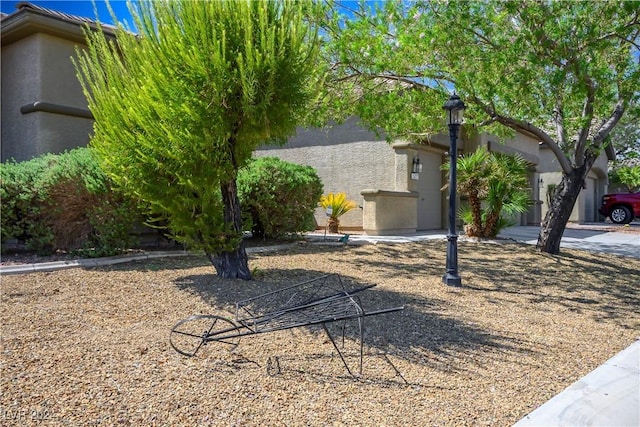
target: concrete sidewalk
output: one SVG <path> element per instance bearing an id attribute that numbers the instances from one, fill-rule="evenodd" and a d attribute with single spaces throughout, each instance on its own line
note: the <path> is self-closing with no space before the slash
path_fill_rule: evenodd
<path id="1" fill-rule="evenodd" d="M 520 420 L 514 427 L 548 426 L 622 426 L 636 427 L 640 425 L 640 341 L 637 341 L 607 361 L 602 365 Z"/>

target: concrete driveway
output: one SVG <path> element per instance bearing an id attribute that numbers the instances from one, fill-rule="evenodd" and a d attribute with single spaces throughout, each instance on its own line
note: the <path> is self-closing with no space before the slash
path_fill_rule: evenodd
<path id="1" fill-rule="evenodd" d="M 617 226 L 609 224 L 587 224 L 565 229 L 561 242 L 561 247 L 579 249 L 594 252 L 603 252 L 636 258 L 640 259 L 640 223 L 636 222 L 628 226 Z M 498 237 L 536 245 L 540 227 L 534 226 L 513 226 L 502 231 Z M 608 231 L 619 229 L 621 231 Z"/>

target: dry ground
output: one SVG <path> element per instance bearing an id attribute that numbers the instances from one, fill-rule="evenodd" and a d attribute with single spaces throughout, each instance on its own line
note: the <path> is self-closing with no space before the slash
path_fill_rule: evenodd
<path id="1" fill-rule="evenodd" d="M 327 425 L 380 426 L 510 425 L 636 340 L 640 323 L 640 260 L 564 249 L 559 257 L 538 253 L 524 244 L 459 243 L 460 269 L 465 287 L 453 290 L 442 285 L 446 241 L 400 245 L 326 246 L 299 244 L 285 251 L 250 256 L 257 280 L 250 282 L 221 280 L 204 257 L 188 257 L 122 264 L 117 266 L 2 277 L 1 320 L 2 324 L 0 419 L 1 425 L 120 425 L 323 426 Z M 220 353 L 215 345 L 206 346 L 194 359 L 180 356 L 169 346 L 168 335 L 174 323 L 190 314 L 213 313 L 233 318 L 235 301 L 328 273 L 339 273 L 351 284 L 377 283 L 377 287 L 362 293 L 362 304 L 371 309 L 405 305 L 404 311 L 366 318 L 364 375 L 356 379 L 350 377 L 321 329 L 301 328 L 243 338 L 235 351 Z M 356 346 L 348 338 L 346 350 L 350 366 L 357 370 Z M 279 361 L 279 372 L 267 372 L 267 360 Z"/>

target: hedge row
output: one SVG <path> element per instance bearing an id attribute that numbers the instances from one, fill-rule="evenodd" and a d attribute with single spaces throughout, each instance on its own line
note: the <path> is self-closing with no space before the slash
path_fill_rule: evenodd
<path id="1" fill-rule="evenodd" d="M 3 247 L 14 238 L 25 243 L 27 249 L 46 254 L 60 250 L 81 252 L 89 256 L 100 256 L 116 254 L 134 244 L 130 230 L 142 220 L 136 203 L 111 187 L 110 181 L 103 173 L 91 149 L 80 148 L 57 155 L 47 154 L 25 162 L 9 162 L 2 164 L 0 171 L 0 182 L 2 241 Z"/>
<path id="2" fill-rule="evenodd" d="M 87 148 L 79 148 L 59 155 L 48 154 L 26 162 L 8 162 L 1 165 L 0 180 L 2 246 L 4 251 L 7 243 L 16 240 L 23 242 L 27 249 L 43 254 L 52 253 L 59 250 L 77 252 L 87 256 L 104 256 L 119 253 L 136 245 L 132 229 L 150 219 L 143 216 L 145 210 L 139 202 L 119 192 L 102 171 L 92 151 Z M 243 210 L 244 228 L 261 237 L 277 237 L 309 230 L 315 227 L 313 213 L 324 188 L 314 169 L 282 161 L 276 158 L 261 158 L 252 161 L 239 172 L 238 181 L 239 194 Z"/>

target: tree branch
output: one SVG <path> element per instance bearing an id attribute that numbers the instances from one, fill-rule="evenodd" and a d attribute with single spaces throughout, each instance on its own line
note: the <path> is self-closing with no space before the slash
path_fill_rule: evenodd
<path id="1" fill-rule="evenodd" d="M 558 102 L 554 111 L 554 119 L 556 126 L 556 130 L 558 142 L 561 147 L 566 143 L 567 138 L 566 131 L 564 127 L 564 114 L 562 106 L 559 101 Z"/>
<path id="2" fill-rule="evenodd" d="M 525 131 L 534 135 L 549 147 L 556 157 L 564 173 L 568 174 L 572 172 L 573 169 L 568 159 L 559 146 L 546 132 L 530 123 L 508 117 L 496 115 L 496 121 L 517 131 Z"/>
<path id="3" fill-rule="evenodd" d="M 584 164 L 587 142 L 593 119 L 593 107 L 595 95 L 595 90 L 594 83 L 590 76 L 585 76 L 585 81 L 587 88 L 587 96 L 583 108 L 582 117 L 584 122 L 578 136 L 577 142 L 576 143 L 574 159 L 577 166 L 580 167 Z"/>
<path id="4" fill-rule="evenodd" d="M 516 131 L 524 131 L 534 135 L 541 141 L 546 144 L 552 151 L 556 157 L 563 171 L 568 175 L 573 169 L 568 159 L 559 146 L 545 131 L 530 123 L 497 114 L 494 107 L 487 105 L 478 98 L 473 96 L 469 99 L 481 108 L 486 114 L 490 116 L 492 121 L 496 121 Z"/>
<path id="5" fill-rule="evenodd" d="M 640 25 L 640 18 L 637 11 L 636 11 L 630 20 L 616 30 L 602 35 L 593 41 L 597 42 L 611 38 L 618 38 L 633 45 L 638 49 L 638 43 L 633 40 L 637 35 L 637 30 L 635 35 L 636 36 L 632 35 L 631 40 L 627 39 L 620 34 L 619 29 L 624 28 L 632 28 Z M 580 48 L 583 48 L 587 45 L 584 45 Z"/>
<path id="6" fill-rule="evenodd" d="M 426 87 L 426 85 L 411 79 L 414 76 L 401 76 L 390 74 L 374 74 L 370 75 L 370 79 L 379 79 L 395 81 L 403 83 L 408 85 L 414 87 L 422 89 Z M 415 78 L 420 78 L 420 76 L 415 76 Z"/>
<path id="7" fill-rule="evenodd" d="M 624 113 L 626 108 L 625 101 L 621 98 L 619 98 L 610 117 L 601 125 L 596 133 L 593 138 L 594 145 L 600 146 L 604 141 L 618 122 L 622 117 Z"/>
<path id="8" fill-rule="evenodd" d="M 498 120 L 494 117 L 492 117 L 482 122 L 477 125 L 478 127 L 482 127 L 487 126 L 491 124 L 496 122 Z"/>

